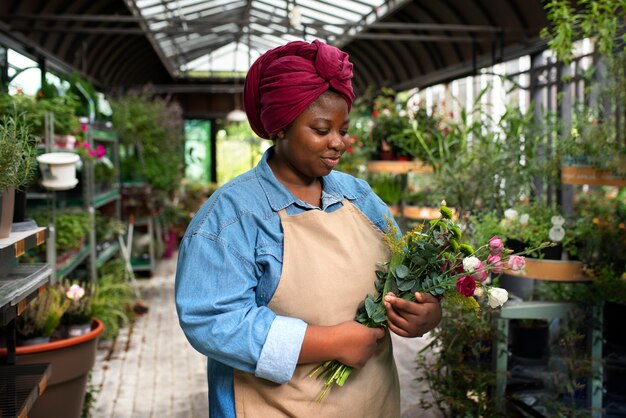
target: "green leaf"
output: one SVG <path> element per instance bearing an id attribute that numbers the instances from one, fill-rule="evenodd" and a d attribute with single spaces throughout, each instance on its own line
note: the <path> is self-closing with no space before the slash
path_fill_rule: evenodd
<path id="1" fill-rule="evenodd" d="M 367 314 L 371 319 L 374 315 L 375 315 L 377 307 L 378 306 L 375 301 L 373 297 L 373 296 L 368 294 L 366 298 L 364 303 Z"/>
<path id="2" fill-rule="evenodd" d="M 417 282 L 416 278 L 411 280 L 405 280 L 399 283 L 398 284 L 398 289 L 401 291 L 405 292 L 411 290 L 415 285 Z"/>
<path id="3" fill-rule="evenodd" d="M 410 273 L 410 269 L 406 266 L 402 264 L 401 264 L 394 269 L 394 276 L 400 279 L 406 278 Z"/>

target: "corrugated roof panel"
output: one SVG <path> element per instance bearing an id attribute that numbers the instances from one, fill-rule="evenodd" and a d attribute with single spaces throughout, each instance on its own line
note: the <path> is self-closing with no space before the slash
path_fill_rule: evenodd
<path id="1" fill-rule="evenodd" d="M 329 0 L 141 0 L 133 0 L 151 33 L 152 37 L 179 76 L 186 77 L 192 69 L 196 75 L 226 72 L 224 66 L 230 65 L 229 71 L 246 71 L 250 61 L 269 49 L 293 40 L 306 40 L 321 39 L 329 42 L 345 33 L 347 27 L 375 14 L 375 9 L 384 5 L 385 0 L 344 0 L 337 2 Z M 248 55 L 248 42 L 250 51 Z"/>

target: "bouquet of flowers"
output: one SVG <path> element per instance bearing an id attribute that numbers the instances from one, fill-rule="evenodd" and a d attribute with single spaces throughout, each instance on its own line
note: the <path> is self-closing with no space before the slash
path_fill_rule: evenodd
<path id="1" fill-rule="evenodd" d="M 390 292 L 406 300 L 415 301 L 415 292 L 429 293 L 437 297 L 453 298 L 466 308 L 476 310 L 480 307 L 474 297 L 487 297 L 490 308 L 501 307 L 509 298 L 506 290 L 485 284 L 490 272 L 497 274 L 502 273 L 507 265 L 512 271 L 522 271 L 526 261 L 521 255 L 529 252 L 514 254 L 504 247 L 502 240 L 495 236 L 487 243 L 475 250 L 469 245 L 461 242 L 462 236 L 461 229 L 452 219 L 452 212 L 444 200 L 440 206 L 440 218 L 430 221 L 427 229 L 422 225 L 400 236 L 392 221 L 384 238 L 392 254 L 389 260 L 381 264 L 381 269 L 377 270 L 375 283 L 376 295 L 367 295 L 363 305 L 357 312 L 356 321 L 369 327 L 387 327 L 387 320 L 383 297 Z M 313 370 L 310 375 L 325 379 L 324 388 L 318 400 L 321 401 L 333 385 L 343 386 L 352 371 L 352 367 L 343 364 L 336 360 L 329 360 Z"/>

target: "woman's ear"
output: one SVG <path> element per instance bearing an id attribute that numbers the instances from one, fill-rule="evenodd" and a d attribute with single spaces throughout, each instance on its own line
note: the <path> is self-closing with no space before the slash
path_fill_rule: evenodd
<path id="1" fill-rule="evenodd" d="M 277 132 L 276 137 L 278 139 L 285 139 L 286 135 L 285 131 L 283 130 L 281 130 Z"/>

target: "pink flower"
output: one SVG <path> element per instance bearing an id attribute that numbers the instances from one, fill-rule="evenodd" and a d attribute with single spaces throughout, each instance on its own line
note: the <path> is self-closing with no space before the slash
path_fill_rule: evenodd
<path id="1" fill-rule="evenodd" d="M 482 262 L 478 262 L 480 263 L 476 266 L 475 276 L 479 282 L 483 282 L 487 279 L 488 275 L 488 271 L 487 271 L 485 266 Z"/>
<path id="2" fill-rule="evenodd" d="M 487 264 L 492 266 L 491 271 L 496 274 L 499 274 L 503 272 L 504 264 L 501 259 L 502 258 L 498 255 L 489 255 L 486 260 Z"/>
<path id="3" fill-rule="evenodd" d="M 467 298 L 473 295 L 476 288 L 476 282 L 472 275 L 463 276 L 457 280 L 456 287 L 457 291 Z"/>
<path id="4" fill-rule="evenodd" d="M 102 144 L 98 144 L 96 148 L 95 153 L 96 158 L 100 159 L 106 155 L 106 149 Z"/>
<path id="5" fill-rule="evenodd" d="M 493 236 L 489 241 L 488 245 L 490 250 L 491 254 L 495 255 L 499 255 L 503 249 L 504 245 L 502 241 L 499 237 L 495 236 Z"/>
<path id="6" fill-rule="evenodd" d="M 520 256 L 519 256 L 514 255 L 509 258 L 508 263 L 508 267 L 513 271 L 522 271 L 525 266 L 525 258 Z"/>

